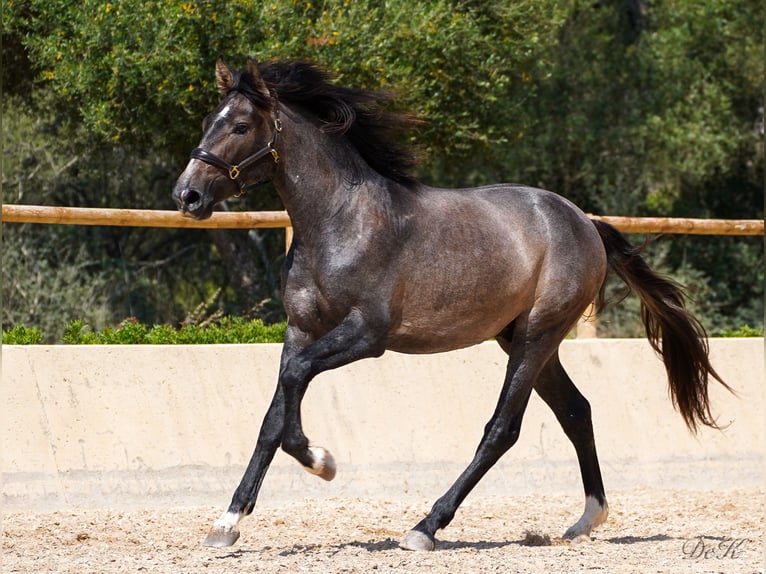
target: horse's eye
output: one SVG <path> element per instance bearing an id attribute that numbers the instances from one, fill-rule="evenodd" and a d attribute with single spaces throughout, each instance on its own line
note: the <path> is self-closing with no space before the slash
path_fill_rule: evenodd
<path id="1" fill-rule="evenodd" d="M 249 129 L 249 128 L 248 124 L 244 123 L 237 123 L 233 130 L 233 133 L 239 135 L 243 135 L 247 133 Z"/>

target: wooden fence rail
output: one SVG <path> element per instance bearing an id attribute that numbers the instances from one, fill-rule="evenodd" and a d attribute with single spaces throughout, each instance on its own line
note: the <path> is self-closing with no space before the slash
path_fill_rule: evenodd
<path id="1" fill-rule="evenodd" d="M 178 211 L 149 210 L 141 209 L 122 209 L 59 207 L 25 205 L 2 205 L 2 218 L 4 222 L 23 223 L 83 225 L 181 228 L 229 228 L 236 229 L 265 228 L 285 228 L 290 226 L 290 220 L 286 211 L 226 212 L 215 212 L 210 219 L 200 221 L 182 216 Z"/>
<path id="2" fill-rule="evenodd" d="M 192 228 L 227 228 L 238 229 L 261 228 L 290 228 L 290 220 L 286 211 L 216 212 L 209 219 L 201 221 L 183 217 L 178 211 L 63 207 L 23 205 L 2 205 L 2 221 L 12 223 L 27 223 L 151 227 Z M 591 216 L 611 224 L 624 233 L 649 233 L 744 236 L 764 234 L 764 220 L 738 220 L 642 217 Z"/>

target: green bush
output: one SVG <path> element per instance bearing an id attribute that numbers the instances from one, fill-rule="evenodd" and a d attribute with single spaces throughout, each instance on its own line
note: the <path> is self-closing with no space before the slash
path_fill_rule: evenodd
<path id="1" fill-rule="evenodd" d="M 740 337 L 764 337 L 764 332 L 763 328 L 756 328 L 746 325 L 740 326 L 740 328 L 732 330 L 722 330 L 716 333 L 714 336 L 731 338 Z"/>
<path id="2" fill-rule="evenodd" d="M 61 339 L 63 343 L 77 345 L 100 344 L 225 344 L 248 343 L 283 343 L 287 323 L 264 324 L 260 319 L 248 320 L 237 317 L 225 317 L 216 323 L 204 325 L 185 325 L 177 329 L 168 325 L 158 325 L 150 326 L 140 323 L 134 319 L 126 319 L 116 327 L 107 327 L 100 331 L 94 332 L 88 323 L 82 320 L 77 320 L 69 322 Z M 43 339 L 43 334 L 39 329 L 17 326 L 7 332 L 3 331 L 3 344 L 40 344 Z"/>
<path id="3" fill-rule="evenodd" d="M 248 320 L 238 317 L 224 317 L 217 322 L 203 325 L 191 324 L 176 328 L 169 325 L 155 325 L 150 327 L 132 318 L 125 320 L 116 327 L 107 327 L 95 333 L 89 324 L 82 320 L 75 320 L 68 323 L 61 339 L 62 343 L 77 345 L 100 344 L 177 344 L 227 344 L 280 343 L 284 341 L 286 322 L 266 324 L 260 319 Z M 2 344 L 25 345 L 41 344 L 43 340 L 43 332 L 37 328 L 18 325 L 2 333 Z M 728 338 L 745 337 L 764 337 L 764 330 L 744 325 L 737 329 L 716 331 L 711 336 Z"/>
<path id="4" fill-rule="evenodd" d="M 23 345 L 40 344 L 44 338 L 41 330 L 33 327 L 29 328 L 22 325 L 18 325 L 7 331 L 2 331 L 2 344 Z"/>

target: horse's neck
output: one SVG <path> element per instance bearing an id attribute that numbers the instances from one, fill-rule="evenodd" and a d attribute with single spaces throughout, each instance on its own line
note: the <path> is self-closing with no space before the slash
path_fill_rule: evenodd
<path id="1" fill-rule="evenodd" d="M 369 168 L 348 143 L 323 132 L 308 120 L 290 112 L 289 119 L 284 122 L 279 151 L 283 165 L 278 178 L 273 182 L 290 216 L 295 233 L 305 239 L 315 236 L 327 228 L 327 222 L 344 218 L 343 210 L 352 209 L 356 199 L 366 191 L 366 185 L 381 177 Z"/>

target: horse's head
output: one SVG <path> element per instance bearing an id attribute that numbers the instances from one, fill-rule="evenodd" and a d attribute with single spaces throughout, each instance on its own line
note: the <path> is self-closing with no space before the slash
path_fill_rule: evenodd
<path id="1" fill-rule="evenodd" d="M 249 60 L 247 69 L 240 72 L 233 72 L 220 58 L 216 65 L 216 81 L 223 98 L 216 109 L 206 117 L 203 123 L 203 135 L 198 147 L 192 151 L 190 161 L 177 181 L 172 194 L 174 200 L 184 215 L 199 219 L 209 218 L 215 204 L 233 196 L 239 196 L 249 187 L 270 178 L 279 158 L 275 147 L 281 126 L 279 119 L 277 105 L 253 60 Z"/>

